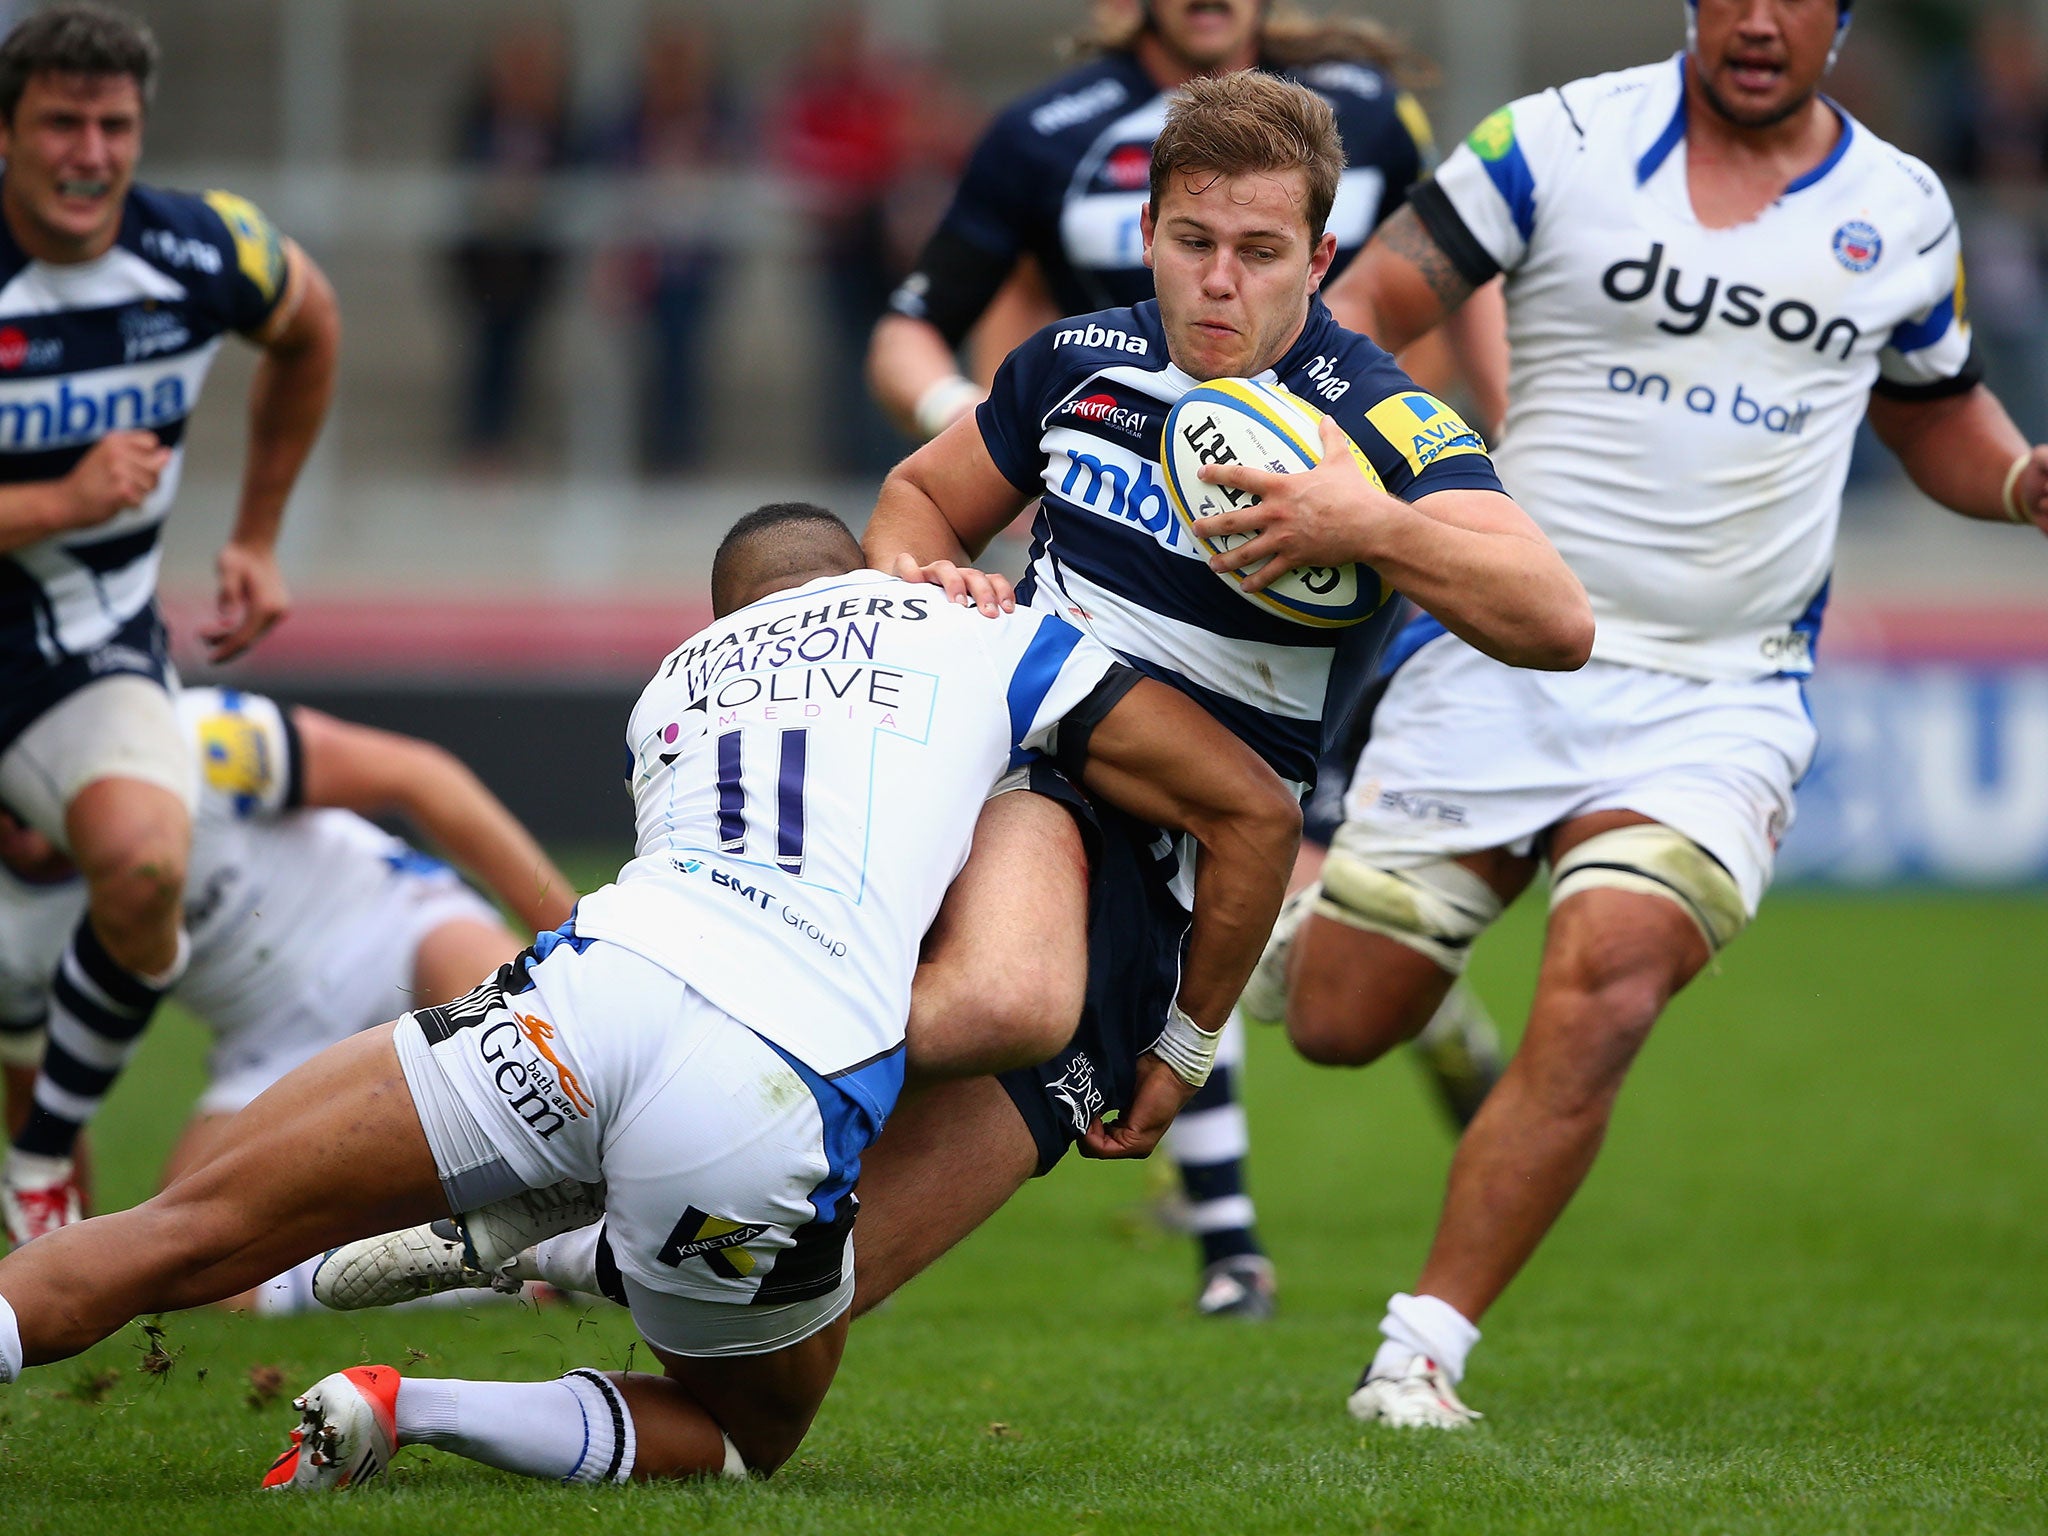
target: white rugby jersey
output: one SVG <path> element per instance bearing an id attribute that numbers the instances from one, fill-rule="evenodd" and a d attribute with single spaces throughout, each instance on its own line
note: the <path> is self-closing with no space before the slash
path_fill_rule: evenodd
<path id="1" fill-rule="evenodd" d="M 1495 460 L 1508 491 L 1535 518 L 1588 589 L 1596 621 L 1595 657 L 1710 680 L 1809 672 L 1827 587 L 1851 442 L 1871 389 L 1912 397 L 1959 391 L 1975 383 L 1954 213 L 1935 175 L 1836 108 L 1841 133 L 1833 152 L 1750 223 L 1710 230 L 1695 218 L 1687 189 L 1683 55 L 1679 59 L 1587 79 L 1517 101 L 1485 120 L 1414 199 L 1418 215 L 1468 279 L 1506 271 L 1511 351 L 1510 409 Z"/>
<path id="2" fill-rule="evenodd" d="M 641 697 L 629 723 L 629 785 L 636 805 L 637 855 L 614 884 L 582 898 L 574 920 L 576 934 L 623 944 L 662 966 L 818 1074 L 840 1076 L 896 1053 L 904 1038 L 918 949 L 948 887 L 966 860 L 975 821 L 996 778 L 1034 749 L 1119 663 L 1059 616 L 1022 610 L 992 619 L 947 602 L 941 591 L 865 570 L 778 593 L 727 616 L 671 652 Z M 868 1081 L 876 1111 L 886 1115 L 895 1094 Z"/>
<path id="3" fill-rule="evenodd" d="M 297 809 L 301 776 L 295 734 L 281 708 L 268 698 L 225 688 L 186 689 L 178 698 L 179 715 L 201 766 L 201 797 L 195 817 L 184 914 L 192 945 L 189 968 L 172 995 L 223 1038 L 259 1029 L 289 1003 L 312 997 L 365 1024 L 398 1016 L 412 1001 L 389 984 L 392 974 L 410 976 L 410 956 L 397 965 L 370 953 L 391 943 L 387 914 L 400 878 L 429 871 L 454 884 L 454 873 L 349 811 Z M 0 1017 L 25 1021 L 45 1014 L 48 989 L 63 950 L 87 905 L 83 880 L 33 886 L 0 869 Z"/>

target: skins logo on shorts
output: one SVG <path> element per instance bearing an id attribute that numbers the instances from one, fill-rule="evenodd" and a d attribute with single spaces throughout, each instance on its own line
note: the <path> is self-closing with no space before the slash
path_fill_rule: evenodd
<path id="1" fill-rule="evenodd" d="M 756 1259 L 744 1247 L 770 1230 L 767 1224 L 738 1222 L 691 1207 L 685 1211 L 656 1256 L 660 1263 L 674 1268 L 691 1258 L 702 1258 L 714 1273 L 725 1279 L 737 1280 L 749 1277 L 757 1266 Z"/>
<path id="2" fill-rule="evenodd" d="M 1883 248 L 1880 234 L 1872 225 L 1859 219 L 1843 223 L 1832 235 L 1832 249 L 1839 262 L 1851 272 L 1862 273 L 1871 270 L 1879 260 Z"/>
<path id="3" fill-rule="evenodd" d="M 1085 1132 L 1104 1106 L 1104 1097 L 1097 1084 L 1094 1064 L 1087 1055 L 1077 1053 L 1059 1076 L 1046 1084 L 1047 1091 L 1063 1106 L 1070 1118 L 1077 1135 Z"/>
<path id="4" fill-rule="evenodd" d="M 1503 106 L 1478 124 L 1468 137 L 1467 144 L 1482 161 L 1492 162 L 1501 160 L 1514 146 L 1515 138 L 1512 111 Z"/>

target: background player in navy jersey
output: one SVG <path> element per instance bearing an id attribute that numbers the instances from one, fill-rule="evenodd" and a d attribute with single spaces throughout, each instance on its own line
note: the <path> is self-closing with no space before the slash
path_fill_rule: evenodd
<path id="1" fill-rule="evenodd" d="M 78 1218 L 70 1161 L 78 1124 L 95 1108 L 186 956 L 179 915 L 197 780 L 173 710 L 165 633 L 154 600 L 161 528 L 177 486 L 185 425 L 224 334 L 235 331 L 265 350 L 252 387 L 250 444 L 236 526 L 219 557 L 218 614 L 201 635 L 215 661 L 239 655 L 282 617 L 288 601 L 274 552 L 283 506 L 326 412 L 338 346 L 337 306 L 320 271 L 243 199 L 219 192 L 188 196 L 134 184 L 157 48 L 140 22 L 93 6 L 59 5 L 30 16 L 0 49 L 0 549 L 0 798 L 69 853 L 88 883 L 89 903 L 55 978 L 47 1055 L 33 1113 L 9 1153 L 0 1193 L 8 1233 L 17 1243 Z"/>
<path id="2" fill-rule="evenodd" d="M 1140 227 L 1155 140 L 1173 91 L 1193 78 L 1260 66 L 1322 95 L 1335 113 L 1344 161 L 1327 225 L 1335 243 L 1329 276 L 1338 274 L 1434 161 L 1430 130 L 1421 106 L 1398 82 L 1399 51 L 1379 28 L 1363 21 L 1276 16 L 1265 0 L 1152 0 L 1090 40 L 1097 56 L 1009 106 L 986 132 L 938 229 L 874 332 L 869 369 L 877 397 L 921 439 L 932 437 L 983 398 L 984 390 L 959 372 L 956 350 L 979 323 L 1001 335 L 977 334 L 977 350 L 996 358 L 1057 317 L 1137 304 L 1154 294 Z M 1168 1141 L 1179 1167 L 1204 1267 L 1197 1308 L 1204 1313 L 1262 1317 L 1272 1307 L 1272 1268 L 1260 1253 L 1242 1163 L 1248 1144 L 1232 1070 L 1241 1059 L 1241 1028 L 1234 1021 L 1221 1066 Z M 1490 292 L 1462 311 L 1453 335 L 1485 420 L 1497 419 L 1506 379 L 1497 294 Z M 1425 1040 L 1425 1057 L 1450 1073 L 1453 1102 L 1475 1103 L 1491 1080 L 1469 1081 L 1471 1063 L 1493 1061 L 1490 1043 L 1451 1038 L 1437 1051 L 1440 1031 Z"/>
<path id="3" fill-rule="evenodd" d="M 1242 735 L 1297 789 L 1313 780 L 1336 648 L 1331 633 L 1272 617 L 1236 595 L 1192 550 L 1163 493 L 1159 435 L 1166 410 L 1201 378 L 1270 376 L 1332 415 L 1370 457 L 1383 491 L 1339 462 L 1309 475 L 1381 577 L 1477 645 L 1513 664 L 1572 668 L 1583 660 L 1592 630 L 1583 590 L 1500 486 L 1479 440 L 1444 403 L 1419 392 L 1379 347 L 1338 327 L 1315 294 L 1336 253 L 1325 223 L 1343 164 L 1330 105 L 1305 88 L 1255 71 L 1190 82 L 1155 145 L 1142 227 L 1159 299 L 1054 324 L 1006 361 L 988 401 L 902 464 L 886 484 L 865 538 L 871 560 L 1000 603 L 1008 583 L 959 572 L 1032 496 L 1041 495 L 1029 575 L 1017 598 L 1074 616 L 1135 665 L 1186 690 Z M 1183 872 L 1152 830 L 1104 816 L 1089 910 L 1087 861 L 1068 818 L 1040 795 L 1005 795 L 992 804 L 929 948 L 912 1019 L 913 1056 L 1009 1072 L 942 1083 L 908 1109 L 869 1167 L 877 1206 L 916 1215 L 883 1219 L 862 1256 L 863 1284 L 879 1297 L 959 1239 L 1033 1174 L 1050 1168 L 1096 1112 L 1128 1104 L 1130 1059 L 1161 1017 L 1187 919 L 1171 888 Z M 1079 1035 L 1058 1006 L 1068 977 L 1088 973 L 1090 985 Z M 1391 601 L 1355 632 L 1362 653 L 1383 639 L 1396 607 Z"/>
<path id="4" fill-rule="evenodd" d="M 1755 917 L 1818 739 L 1804 693 L 1826 604 L 1852 439 L 1865 416 L 1923 492 L 1966 517 L 2048 526 L 2048 447 L 2030 446 L 1980 379 L 1964 305 L 1956 215 L 1936 177 L 1820 93 L 1851 16 L 1848 0 L 1695 0 L 1685 50 L 1653 64 L 1579 80 L 1515 101 L 1484 121 L 1355 263 L 1331 301 L 1394 345 L 1428 328 L 1475 286 L 1505 271 L 1514 373 L 1500 470 L 1585 583 L 1599 627 L 1590 664 L 1567 678 L 1512 672 L 1424 622 L 1404 633 L 1317 900 L 1295 939 L 1285 1013 L 1293 1040 L 1313 1060 L 1356 1067 L 1393 1047 L 1447 999 L 1471 944 L 1548 862 L 1551 912 L 1528 1022 L 1514 1060 L 1460 1142 L 1431 1246 L 1412 1290 L 1388 1301 L 1379 1346 L 1348 1401 L 1358 1419 L 1455 1430 L 1473 1419 L 1455 1389 L 1488 1310 L 1526 1264 L 1591 1170 L 1628 1071 L 1665 1007 Z M 1258 511 L 1276 527 L 1293 515 L 1284 485 Z M 1416 801 L 1456 804 L 1455 822 L 1404 814 Z M 1288 970 L 1284 923 L 1260 971 Z M 1289 559 L 1328 559 L 1312 539 L 1289 544 Z"/>

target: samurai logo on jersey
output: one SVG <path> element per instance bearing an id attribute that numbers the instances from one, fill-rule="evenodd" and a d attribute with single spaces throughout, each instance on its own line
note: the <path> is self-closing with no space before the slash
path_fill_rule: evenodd
<path id="1" fill-rule="evenodd" d="M 1839 340 L 1839 359 L 1847 360 L 1861 336 L 1861 328 L 1847 317 L 1835 316 L 1823 324 L 1816 309 L 1802 300 L 1788 299 L 1772 303 L 1762 287 L 1748 283 L 1726 283 L 1718 276 L 1704 276 L 1688 296 L 1683 271 L 1675 262 L 1665 269 L 1665 245 L 1653 241 L 1646 257 L 1616 261 L 1602 274 L 1601 287 L 1606 296 L 1621 304 L 1634 304 L 1657 292 L 1671 317 L 1658 319 L 1656 328 L 1674 336 L 1698 334 L 1712 317 L 1738 329 L 1763 325 L 1780 341 L 1801 346 L 1810 342 L 1814 351 L 1824 353 Z M 1715 313 L 1716 298 L 1722 301 L 1722 309 Z"/>
<path id="2" fill-rule="evenodd" d="M 1142 411 L 1119 404 L 1115 396 L 1103 391 L 1082 398 L 1071 400 L 1061 407 L 1059 414 L 1102 425 L 1141 442 L 1148 442 L 1155 434 L 1157 429 L 1151 416 Z"/>
<path id="3" fill-rule="evenodd" d="M 674 1268 L 693 1258 L 702 1258 L 713 1273 L 729 1281 L 750 1277 L 756 1267 L 755 1257 L 744 1248 L 771 1230 L 767 1224 L 738 1222 L 691 1207 L 687 1208 L 656 1255 L 661 1264 Z"/>

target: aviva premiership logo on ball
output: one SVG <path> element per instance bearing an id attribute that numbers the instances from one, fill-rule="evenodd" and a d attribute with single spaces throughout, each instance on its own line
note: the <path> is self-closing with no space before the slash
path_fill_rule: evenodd
<path id="1" fill-rule="evenodd" d="M 1862 273 L 1871 270 L 1879 260 L 1882 250 L 1882 242 L 1879 232 L 1869 223 L 1859 220 L 1852 220 L 1841 225 L 1832 236 L 1832 249 L 1839 262 L 1851 272 Z"/>

